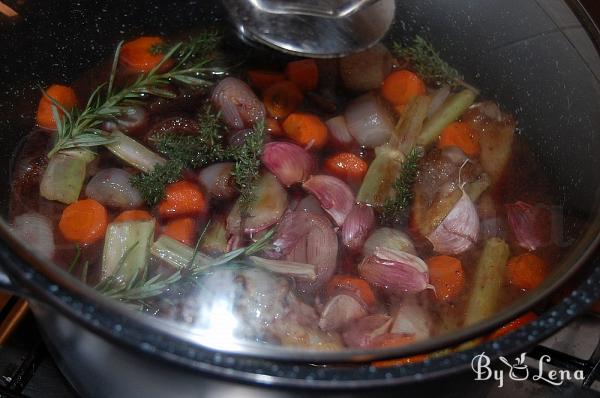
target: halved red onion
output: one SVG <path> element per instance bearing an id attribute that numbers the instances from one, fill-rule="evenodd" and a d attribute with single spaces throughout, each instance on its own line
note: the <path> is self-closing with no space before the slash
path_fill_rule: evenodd
<path id="1" fill-rule="evenodd" d="M 85 193 L 87 197 L 95 200 L 106 206 L 121 209 L 130 209 L 139 207 L 143 204 L 143 200 L 138 190 L 132 186 L 130 180 L 133 175 L 123 169 L 115 168 L 99 170 L 91 179 L 86 187 Z"/>
<path id="2" fill-rule="evenodd" d="M 393 250 L 405 252 L 410 254 L 417 255 L 416 250 L 409 236 L 403 232 L 396 229 L 386 227 L 382 227 L 375 230 L 368 238 L 363 247 L 362 252 L 364 256 L 368 256 L 374 254 L 377 247 L 393 249 Z"/>
<path id="3" fill-rule="evenodd" d="M 378 247 L 373 255 L 365 257 L 358 267 L 358 271 L 361 276 L 369 282 L 385 289 L 392 294 L 398 295 L 416 293 L 432 287 L 428 282 L 429 278 L 427 265 L 417 256 L 404 252 Z"/>
<path id="4" fill-rule="evenodd" d="M 372 93 L 368 93 L 356 99 L 347 106 L 345 113 L 345 117 L 348 129 L 350 133 L 360 145 L 372 148 L 379 146 L 387 142 L 394 130 L 394 121 L 392 116 L 381 100 Z"/>
<path id="5" fill-rule="evenodd" d="M 284 189 L 273 174 L 269 173 L 264 173 L 254 189 L 255 199 L 248 208 L 246 217 L 244 217 L 243 227 L 245 233 L 256 233 L 268 228 L 278 222 L 283 215 L 288 205 L 288 198 L 286 190 Z M 239 200 L 232 209 L 227 219 L 227 230 L 234 235 L 242 226 L 242 219 L 240 213 Z"/>
<path id="6" fill-rule="evenodd" d="M 352 209 L 355 202 L 355 198 L 353 193 L 346 183 L 336 177 L 325 175 L 317 175 L 311 177 L 303 184 L 303 188 L 315 196 L 320 202 L 323 209 L 334 219 L 338 226 L 342 226 L 346 218 Z"/>
<path id="7" fill-rule="evenodd" d="M 342 227 L 341 234 L 342 244 L 352 251 L 359 251 L 369 236 L 375 225 L 375 214 L 372 207 L 364 204 L 355 204 L 346 218 Z"/>
<path id="8" fill-rule="evenodd" d="M 345 87 L 349 90 L 354 91 L 363 92 L 379 88 L 384 79 L 391 72 L 394 61 L 393 57 L 385 46 L 380 43 L 368 49 L 342 58 L 339 60 L 340 76 Z"/>
<path id="9" fill-rule="evenodd" d="M 327 125 L 331 138 L 334 143 L 340 146 L 347 147 L 351 145 L 354 141 L 354 139 L 348 130 L 348 129 L 345 117 L 343 115 L 339 115 L 328 120 L 324 123 Z"/>
<path id="10" fill-rule="evenodd" d="M 303 211 L 288 211 L 280 222 L 273 240 L 272 249 L 265 254 L 270 258 L 281 259 L 295 262 L 312 264 L 316 266 L 317 279 L 312 282 L 303 282 L 297 281 L 296 285 L 299 291 L 312 291 L 318 288 L 328 281 L 335 272 L 337 263 L 338 247 L 337 235 L 333 229 L 329 220 L 323 216 Z"/>
<path id="11" fill-rule="evenodd" d="M 52 223 L 48 218 L 38 213 L 26 213 L 15 217 L 13 224 L 13 230 L 18 237 L 23 240 L 34 253 L 45 259 L 51 259 L 55 253 L 55 244 Z"/>
<path id="12" fill-rule="evenodd" d="M 519 246 L 531 251 L 548 244 L 550 239 L 550 225 L 551 219 L 550 212 L 546 209 L 539 206 L 533 206 L 525 202 L 517 201 L 516 203 L 505 205 L 508 223 L 514 235 Z"/>
<path id="13" fill-rule="evenodd" d="M 342 329 L 351 322 L 364 317 L 369 313 L 367 311 L 360 302 L 351 296 L 342 294 L 340 294 L 331 298 L 325 305 L 318 324 L 321 329 L 325 331 L 334 331 Z"/>
<path id="14" fill-rule="evenodd" d="M 314 158 L 305 150 L 301 147 L 295 144 L 287 142 L 278 141 L 268 143 L 265 145 L 261 159 L 262 163 L 270 172 L 274 174 L 283 185 L 288 187 L 296 183 L 304 182 L 310 175 L 314 168 L 315 162 Z"/>
<path id="15" fill-rule="evenodd" d="M 408 297 L 401 302 L 397 309 L 393 323 L 390 330 L 391 333 L 404 334 L 409 334 L 414 336 L 416 340 L 421 340 L 429 338 L 431 335 L 432 321 L 425 307 L 424 307 L 412 297 Z"/>
<path id="16" fill-rule="evenodd" d="M 232 172 L 234 165 L 232 162 L 223 162 L 221 163 L 216 163 L 206 167 L 199 172 L 198 179 L 200 183 L 212 197 L 222 199 L 233 199 L 238 193 L 235 183 L 235 179 L 232 174 Z"/>
<path id="17" fill-rule="evenodd" d="M 219 82 L 213 90 L 212 97 L 212 101 L 217 110 L 221 112 L 222 118 L 226 125 L 235 130 L 240 130 L 246 127 L 250 127 L 256 122 L 265 118 L 265 110 L 262 103 L 247 84 L 237 78 L 227 77 Z"/>
<path id="18" fill-rule="evenodd" d="M 432 243 L 435 251 L 442 254 L 459 254 L 471 248 L 473 244 L 477 241 L 479 234 L 479 217 L 476 208 L 466 192 L 462 191 L 462 196 L 442 222 L 435 229 L 432 233 L 427 236 L 428 240 Z"/>
<path id="19" fill-rule="evenodd" d="M 371 346 L 373 339 L 380 335 L 388 332 L 392 323 L 392 319 L 390 316 L 383 314 L 373 314 L 360 319 L 347 326 L 346 330 L 341 334 L 346 345 L 353 348 L 365 348 Z"/>

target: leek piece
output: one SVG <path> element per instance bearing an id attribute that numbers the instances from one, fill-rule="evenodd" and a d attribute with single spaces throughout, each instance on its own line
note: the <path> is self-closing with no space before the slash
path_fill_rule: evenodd
<path id="1" fill-rule="evenodd" d="M 118 131 L 114 131 L 111 135 L 114 139 L 112 143 L 105 145 L 113 154 L 132 166 L 146 173 L 151 172 L 157 164 L 162 165 L 166 164 L 166 160 L 135 140 Z"/>
<path id="2" fill-rule="evenodd" d="M 465 325 L 468 326 L 483 320 L 493 315 L 497 309 L 499 296 L 504 284 L 505 272 L 506 266 L 510 253 L 510 249 L 506 242 L 498 238 L 490 238 L 485 243 L 483 251 L 479 260 L 470 297 L 467 305 L 467 309 L 465 317 Z"/>
<path id="3" fill-rule="evenodd" d="M 154 239 L 155 223 L 155 219 L 143 221 L 132 221 L 112 223 L 108 226 L 105 238 L 101 271 L 101 280 L 111 277 L 115 282 L 123 286 L 127 286 L 140 278 L 145 279 L 149 259 L 150 247 Z"/>
<path id="4" fill-rule="evenodd" d="M 157 241 L 152 245 L 151 250 L 152 255 L 166 262 L 178 270 L 186 268 L 192 268 L 196 271 L 201 271 L 215 265 L 215 260 L 212 258 L 198 251 L 195 252 L 193 248 L 165 235 L 161 235 Z"/>
<path id="5" fill-rule="evenodd" d="M 42 177 L 40 184 L 40 195 L 46 199 L 58 201 L 66 204 L 70 204 L 78 200 L 85 179 L 87 164 L 95 158 L 95 154 L 89 150 L 81 149 L 73 149 L 58 152 L 51 157 Z"/>
<path id="6" fill-rule="evenodd" d="M 446 127 L 459 118 L 475 101 L 477 94 L 471 90 L 466 89 L 448 98 L 437 112 L 432 115 L 425 123 L 417 140 L 417 145 L 424 146 L 429 145 L 435 141 Z"/>

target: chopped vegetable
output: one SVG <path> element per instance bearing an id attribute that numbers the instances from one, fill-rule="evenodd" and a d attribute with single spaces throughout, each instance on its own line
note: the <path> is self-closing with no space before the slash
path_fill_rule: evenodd
<path id="1" fill-rule="evenodd" d="M 260 90 L 264 90 L 268 88 L 277 83 L 284 81 L 286 78 L 284 74 L 280 72 L 271 71 L 267 70 L 251 70 L 247 72 L 249 84 L 252 86 Z"/>
<path id="2" fill-rule="evenodd" d="M 119 214 L 113 221 L 113 223 L 123 222 L 136 221 L 145 221 L 150 220 L 154 217 L 148 212 L 143 210 L 126 210 Z"/>
<path id="3" fill-rule="evenodd" d="M 262 97 L 267 113 L 275 119 L 283 119 L 285 118 L 297 109 L 304 99 L 304 96 L 298 87 L 294 83 L 287 81 L 283 81 L 274 84 L 265 90 Z"/>
<path id="4" fill-rule="evenodd" d="M 67 204 L 73 203 L 79 198 L 85 178 L 87 165 L 95 158 L 95 154 L 87 150 L 81 149 L 63 151 L 49 159 L 49 161 L 40 183 L 40 195 L 46 199 L 51 200 L 55 200 Z"/>
<path id="5" fill-rule="evenodd" d="M 347 130 L 356 141 L 361 145 L 366 147 L 373 148 L 385 144 L 393 133 L 394 129 L 394 120 L 393 116 L 381 99 L 371 92 L 361 96 L 350 102 L 346 108 L 344 114 Z"/>
<path id="6" fill-rule="evenodd" d="M 468 157 L 475 157 L 480 153 L 479 136 L 478 132 L 472 129 L 468 124 L 460 122 L 453 122 L 443 130 L 438 144 L 440 148 L 443 148 L 453 146 L 460 148 Z"/>
<path id="7" fill-rule="evenodd" d="M 548 265 L 541 258 L 534 254 L 530 253 L 525 253 L 511 258 L 507 263 L 506 274 L 509 283 L 519 289 L 526 290 L 526 291 L 533 290 L 543 283 L 549 273 Z"/>
<path id="8" fill-rule="evenodd" d="M 296 84 L 302 91 L 311 91 L 317 88 L 319 80 L 319 72 L 317 64 L 314 59 L 302 59 L 304 60 L 293 61 L 288 63 L 285 70 L 286 77 L 292 82 Z"/>
<path id="9" fill-rule="evenodd" d="M 348 185 L 336 177 L 325 175 L 313 175 L 302 185 L 304 189 L 308 191 L 318 199 L 322 207 L 334 220 L 338 226 L 342 226 L 346 218 L 351 211 L 355 202 L 354 194 Z"/>
<path id="10" fill-rule="evenodd" d="M 414 98 L 418 96 L 422 96 L 426 94 L 426 86 L 419 76 L 407 70 L 402 70 L 391 73 L 384 81 L 381 90 L 383 97 L 396 107 L 397 110 L 401 110 Z"/>
<path id="11" fill-rule="evenodd" d="M 215 86 L 212 93 L 212 102 L 226 125 L 233 130 L 240 130 L 244 128 L 248 128 L 264 119 L 265 115 L 265 111 L 264 106 L 251 89 L 245 82 L 233 77 L 226 77 Z"/>
<path id="12" fill-rule="evenodd" d="M 477 94 L 471 90 L 466 89 L 458 93 L 450 96 L 439 109 L 425 123 L 416 144 L 426 146 L 434 142 L 446 127 L 459 118 L 475 101 Z"/>
<path id="13" fill-rule="evenodd" d="M 162 232 L 163 234 L 179 241 L 187 245 L 193 245 L 195 241 L 195 237 L 197 229 L 195 219 L 190 217 L 185 217 L 183 218 L 178 218 L 168 221 L 166 225 L 163 227 Z"/>
<path id="14" fill-rule="evenodd" d="M 161 218 L 172 218 L 179 217 L 198 216 L 206 212 L 208 204 L 202 192 L 197 185 L 187 181 L 181 181 L 168 185 L 165 191 L 165 199 L 159 203 L 158 207 L 159 213 Z"/>
<path id="15" fill-rule="evenodd" d="M 442 255 L 429 258 L 426 262 L 429 270 L 430 283 L 434 286 L 436 296 L 438 300 L 445 302 L 450 302 L 457 298 L 465 286 L 465 277 L 463 268 L 460 260 L 454 257 Z"/>
<path id="16" fill-rule="evenodd" d="M 171 59 L 163 63 L 163 54 L 155 49 L 164 46 L 164 42 L 162 38 L 155 36 L 143 36 L 133 40 L 125 42 L 122 46 L 119 61 L 121 64 L 136 72 L 142 73 L 146 73 L 160 65 L 160 71 L 164 72 L 174 65 Z"/>
<path id="17" fill-rule="evenodd" d="M 491 238 L 486 241 L 477 266 L 473 284 L 467 306 L 465 317 L 465 325 L 469 326 L 479 322 L 493 315 L 496 311 L 499 304 L 498 299 L 503 286 L 506 266 L 510 253 L 508 245 L 502 240 L 498 238 Z"/>
<path id="18" fill-rule="evenodd" d="M 111 223 L 108 227 L 105 238 L 101 270 L 101 284 L 127 286 L 138 280 L 145 280 L 150 252 L 150 247 L 154 239 L 155 223 L 155 219 L 143 221 L 128 221 L 115 223 Z"/>
<path id="19" fill-rule="evenodd" d="M 331 156 L 325 160 L 324 165 L 325 169 L 333 175 L 343 180 L 350 182 L 361 182 L 368 170 L 368 165 L 361 157 L 349 152 L 343 152 Z"/>
<path id="20" fill-rule="evenodd" d="M 489 335 L 488 340 L 494 340 L 499 338 L 518 329 L 527 324 L 537 319 L 537 315 L 533 312 L 529 312 L 515 319 L 504 325 Z"/>
<path id="21" fill-rule="evenodd" d="M 335 294 L 346 291 L 359 298 L 368 306 L 373 306 L 377 303 L 377 299 L 373 290 L 370 286 L 368 282 L 360 278 L 348 275 L 335 275 L 330 279 L 325 288 L 325 292 L 328 297 L 333 297 Z"/>
<path id="22" fill-rule="evenodd" d="M 78 101 L 75 92 L 71 87 L 57 84 L 52 84 L 44 93 L 44 94 L 40 100 L 37 111 L 36 120 L 39 126 L 46 129 L 57 129 L 57 123 L 53 109 L 52 110 L 54 104 L 60 104 L 56 111 L 60 118 L 64 117 L 65 113 L 61 108 L 68 110 L 75 108 L 78 104 Z"/>
<path id="23" fill-rule="evenodd" d="M 76 242 L 82 244 L 91 244 L 103 238 L 108 224 L 108 215 L 106 209 L 101 204 L 94 200 L 90 199 L 85 199 L 74 202 L 65 208 L 61 216 L 59 223 L 59 229 L 64 237 L 71 242 Z"/>
<path id="24" fill-rule="evenodd" d="M 189 268 L 199 271 L 207 269 L 213 266 L 213 259 L 210 257 L 200 252 L 195 251 L 194 248 L 184 244 L 177 240 L 162 234 L 152 245 L 151 250 L 152 255 L 164 261 L 178 270 Z"/>
<path id="25" fill-rule="evenodd" d="M 295 144 L 287 142 L 271 142 L 266 144 L 261 159 L 263 164 L 270 172 L 274 174 L 283 185 L 287 187 L 297 183 L 301 183 L 305 181 L 309 178 L 315 167 L 315 160 L 311 155 L 301 147 Z"/>
<path id="26" fill-rule="evenodd" d="M 147 147 L 120 132 L 116 131 L 111 134 L 113 141 L 105 146 L 107 149 L 120 159 L 141 171 L 147 173 L 152 172 L 157 165 L 164 166 L 167 161 L 147 148 Z"/>
<path id="27" fill-rule="evenodd" d="M 323 148 L 327 142 L 328 132 L 327 128 L 323 122 L 318 117 L 314 115 L 302 113 L 293 113 L 284 120 L 283 128 L 287 136 L 301 146 L 318 150 Z"/>

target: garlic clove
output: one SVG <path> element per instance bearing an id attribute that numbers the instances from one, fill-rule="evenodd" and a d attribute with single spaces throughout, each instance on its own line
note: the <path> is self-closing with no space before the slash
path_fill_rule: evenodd
<path id="1" fill-rule="evenodd" d="M 355 198 L 353 193 L 346 183 L 335 177 L 326 175 L 317 175 L 311 177 L 303 184 L 303 188 L 315 196 L 319 201 L 322 207 L 334 220 L 338 226 L 342 226 L 346 218 L 351 211 L 355 202 Z"/>
<path id="2" fill-rule="evenodd" d="M 361 318 L 367 315 L 367 311 L 359 301 L 348 295 L 341 294 L 333 297 L 328 301 L 323 310 L 318 324 L 321 329 L 325 331 L 333 331 L 341 329 L 353 321 Z"/>
<path id="3" fill-rule="evenodd" d="M 288 187 L 294 184 L 306 181 L 310 176 L 314 168 L 315 162 L 313 157 L 301 147 L 295 144 L 287 142 L 278 141 L 265 144 L 261 160 L 263 164 L 270 172 L 274 174 L 283 185 Z"/>
<path id="4" fill-rule="evenodd" d="M 342 243 L 350 250 L 354 252 L 360 251 L 375 225 L 375 215 L 372 207 L 362 204 L 355 204 L 346 218 L 342 227 L 341 235 Z"/>

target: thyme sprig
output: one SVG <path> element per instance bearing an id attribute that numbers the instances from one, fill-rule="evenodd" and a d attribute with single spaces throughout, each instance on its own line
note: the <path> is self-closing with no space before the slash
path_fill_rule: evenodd
<path id="1" fill-rule="evenodd" d="M 405 46 L 400 43 L 394 43 L 394 52 L 410 63 L 415 70 L 421 77 L 430 82 L 442 85 L 448 85 L 452 87 L 463 85 L 463 76 L 454 68 L 444 61 L 433 45 L 421 36 L 417 35 L 414 39 L 411 45 Z"/>
<path id="2" fill-rule="evenodd" d="M 213 53 L 219 40 L 213 33 L 206 33 L 187 43 L 178 42 L 165 51 L 163 59 L 152 70 L 139 76 L 134 82 L 118 90 L 114 88 L 120 52 L 123 42 L 119 43 L 116 49 L 108 82 L 100 85 L 94 90 L 83 109 L 67 110 L 55 99 L 44 92 L 45 96 L 52 102 L 52 111 L 57 124 L 57 133 L 55 145 L 49 152 L 49 157 L 62 150 L 83 147 L 92 147 L 109 144 L 113 141 L 109 134 L 101 128 L 104 122 L 118 118 L 125 110 L 127 106 L 140 103 L 148 96 L 172 98 L 177 95 L 166 88 L 172 83 L 186 86 L 203 87 L 211 85 L 213 76 L 223 73 L 223 68 L 212 67 Z M 175 60 L 175 65 L 166 72 L 162 71 L 164 64 Z"/>
<path id="3" fill-rule="evenodd" d="M 243 144 L 238 147 L 234 152 L 235 164 L 233 172 L 240 195 L 239 201 L 240 205 L 240 213 L 244 216 L 255 197 L 254 189 L 260 176 L 261 156 L 265 145 L 266 135 L 264 120 L 259 120 L 254 126 L 253 130 L 246 138 Z"/>
<path id="4" fill-rule="evenodd" d="M 381 217 L 381 221 L 389 225 L 393 225 L 404 220 L 411 201 L 413 196 L 412 191 L 412 186 L 416 178 L 418 170 L 418 163 L 422 154 L 417 148 L 413 148 L 409 153 L 403 163 L 399 174 L 393 186 L 393 196 L 385 201 Z"/>

